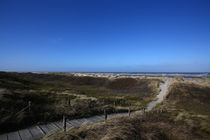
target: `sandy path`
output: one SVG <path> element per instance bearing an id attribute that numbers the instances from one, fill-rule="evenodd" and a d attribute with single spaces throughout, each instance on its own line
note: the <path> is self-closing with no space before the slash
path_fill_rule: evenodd
<path id="1" fill-rule="evenodd" d="M 149 103 L 146 109 L 148 111 L 152 110 L 153 106 L 154 107 L 159 103 L 163 101 L 165 95 L 167 94 L 168 88 L 171 82 L 171 79 L 167 78 L 165 80 L 164 78 L 164 83 L 161 83 L 160 86 L 160 90 L 161 90 L 159 94 L 157 96 L 157 100 L 153 101 Z"/>

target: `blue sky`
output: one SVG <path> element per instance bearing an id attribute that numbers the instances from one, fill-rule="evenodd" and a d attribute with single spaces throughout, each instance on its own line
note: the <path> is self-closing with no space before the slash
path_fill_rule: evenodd
<path id="1" fill-rule="evenodd" d="M 133 72 L 210 72 L 210 0 L 125 0 L 44 0 L 0 0 L 0 70 L 5 71 L 66 71 L 89 72 L 93 71 L 110 72 L 126 71 Z"/>

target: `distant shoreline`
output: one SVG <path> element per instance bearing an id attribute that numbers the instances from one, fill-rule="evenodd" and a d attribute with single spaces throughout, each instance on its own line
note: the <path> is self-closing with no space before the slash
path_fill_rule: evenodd
<path id="1" fill-rule="evenodd" d="M 166 77 L 171 78 L 175 77 L 192 78 L 210 78 L 210 73 L 208 72 L 174 72 L 16 72 L 19 73 L 29 73 L 46 74 L 71 74 L 77 76 L 86 76 L 103 77 L 131 77 L 135 78 L 144 77 Z M 5 71 L 0 71 L 3 72 L 7 72 Z"/>
<path id="2" fill-rule="evenodd" d="M 193 78 L 208 78 L 210 77 L 210 73 L 173 73 L 165 72 L 161 73 L 161 72 L 156 73 L 146 72 L 140 72 L 136 73 L 138 72 L 133 73 L 127 72 L 126 73 L 122 72 L 116 73 L 118 72 L 111 73 L 110 71 L 109 73 L 97 72 L 96 73 L 90 72 L 84 73 L 86 72 L 79 73 L 81 72 L 77 72 L 75 73 L 71 73 L 77 75 L 82 75 L 86 76 L 84 75 L 94 76 L 98 75 L 98 76 L 102 75 L 100 76 L 121 76 L 136 77 L 140 77 L 138 76 L 144 77 L 142 76 L 149 77 L 167 77 L 171 78 L 176 77 Z"/>

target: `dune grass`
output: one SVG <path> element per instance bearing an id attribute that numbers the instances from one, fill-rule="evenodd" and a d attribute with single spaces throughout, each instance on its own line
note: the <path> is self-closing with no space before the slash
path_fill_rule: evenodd
<path id="1" fill-rule="evenodd" d="M 163 81 L 160 79 L 153 78 L 149 79 L 145 78 L 141 79 L 123 78 L 114 79 L 90 77 L 77 77 L 70 74 L 55 73 L 45 74 L 23 73 L 14 73 L 0 72 L 0 107 L 1 105 L 0 114 L 0 131 L 1 133 L 26 127 L 34 124 L 60 120 L 64 114 L 68 116 L 69 119 L 85 117 L 103 113 L 103 109 L 108 106 L 112 108 L 112 112 L 120 112 L 127 111 L 129 106 L 134 111 L 146 106 L 149 101 L 153 100 L 158 91 L 159 83 Z M 17 115 L 16 113 L 29 104 L 28 101 L 31 101 L 31 112 L 25 111 Z M 68 105 L 68 101 L 70 98 L 70 105 Z"/>
<path id="2" fill-rule="evenodd" d="M 180 78 L 176 78 L 171 82 L 173 83 L 170 87 L 167 95 L 165 98 L 164 102 L 158 105 L 151 111 L 145 114 L 139 113 L 132 114 L 131 117 L 120 117 L 109 120 L 105 122 L 101 122 L 93 124 L 90 124 L 70 129 L 65 133 L 61 131 L 59 132 L 43 138 L 45 140 L 94 140 L 128 140 L 126 139 L 134 140 L 138 139 L 147 140 L 151 139 L 158 140 L 199 140 L 210 140 L 210 103 L 210 90 L 209 86 L 198 84 L 195 82 L 186 82 L 185 79 L 178 77 Z M 195 81 L 198 79 L 192 79 Z"/>
<path id="3" fill-rule="evenodd" d="M 156 107 L 156 110 L 161 108 L 165 108 L 167 110 L 164 112 L 160 114 L 164 116 L 165 116 L 178 123 L 185 124 L 186 124 L 191 127 L 194 131 L 193 133 L 200 134 L 201 134 L 205 137 L 210 138 L 210 87 L 208 86 L 203 86 L 199 84 L 191 83 L 179 82 L 175 82 L 170 88 L 169 93 L 166 98 L 166 99 L 163 104 Z"/>
<path id="4" fill-rule="evenodd" d="M 70 129 L 65 133 L 62 131 L 44 137 L 43 140 L 129 140 L 140 140 L 138 139 L 145 140 L 152 140 L 150 139 L 159 140 L 176 140 L 187 139 L 196 140 L 200 138 L 198 135 L 193 135 L 192 132 L 191 128 L 187 127 L 186 125 L 182 125 L 176 124 L 165 117 L 155 113 L 156 112 L 149 112 L 151 113 L 143 114 L 139 113 L 133 114 L 129 117 L 120 117 L 114 118 L 105 122 L 103 121 L 96 123 L 92 124 L 84 125 L 80 127 L 75 127 L 71 129 Z"/>

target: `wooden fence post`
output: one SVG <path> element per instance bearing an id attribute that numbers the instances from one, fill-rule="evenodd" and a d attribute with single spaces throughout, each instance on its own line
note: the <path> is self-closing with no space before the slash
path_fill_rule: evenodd
<path id="1" fill-rule="evenodd" d="M 104 112 L 105 118 L 103 119 L 107 120 L 107 114 L 106 109 L 104 109 Z"/>
<path id="2" fill-rule="evenodd" d="M 66 132 L 66 118 L 64 114 L 63 117 L 63 131 Z"/>
<path id="3" fill-rule="evenodd" d="M 70 97 L 68 97 L 68 106 L 71 106 Z"/>
<path id="4" fill-rule="evenodd" d="M 102 103 L 103 101 L 103 105 L 105 105 L 105 102 L 103 98 Z"/>
<path id="5" fill-rule="evenodd" d="M 131 112 L 130 107 L 128 109 L 128 114 L 130 117 Z"/>
<path id="6" fill-rule="evenodd" d="M 91 100 L 88 100 L 88 108 L 91 108 Z"/>
<path id="7" fill-rule="evenodd" d="M 29 114 L 31 111 L 31 101 L 28 102 Z"/>
<path id="8" fill-rule="evenodd" d="M 114 101 L 114 112 L 116 113 L 117 112 L 116 107 L 116 101 Z"/>

